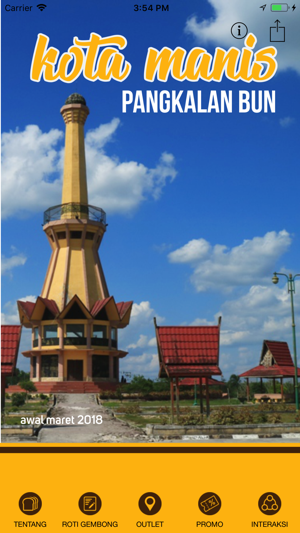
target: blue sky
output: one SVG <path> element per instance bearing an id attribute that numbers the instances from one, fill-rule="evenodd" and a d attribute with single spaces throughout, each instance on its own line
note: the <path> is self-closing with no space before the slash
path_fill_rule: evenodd
<path id="1" fill-rule="evenodd" d="M 288 341 L 292 352 L 291 322 L 289 298 L 283 283 L 275 287 L 271 282 L 273 270 L 300 273 L 299 234 L 299 9 L 280 14 L 281 24 L 286 26 L 286 43 L 277 43 L 278 72 L 271 81 L 261 84 L 225 81 L 219 83 L 167 81 L 149 84 L 142 79 L 148 47 L 183 47 L 188 51 L 195 46 L 205 47 L 212 55 L 216 46 L 227 48 L 244 44 L 231 36 L 230 27 L 241 20 L 258 39 L 256 50 L 269 45 L 269 29 L 277 18 L 270 10 L 270 3 L 263 12 L 259 2 L 214 0 L 169 3 L 169 12 L 134 12 L 134 3 L 120 0 L 97 6 L 90 0 L 84 3 L 50 1 L 43 13 L 34 7 L 32 12 L 6 12 L 2 4 L 2 319 L 7 324 L 17 322 L 16 300 L 40 295 L 51 251 L 42 230 L 43 210 L 61 202 L 61 173 L 63 157 L 64 125 L 59 110 L 68 96 L 75 91 L 83 94 L 90 109 L 86 130 L 89 202 L 106 210 L 109 227 L 99 251 L 109 288 L 117 301 L 135 300 L 131 324 L 120 336 L 120 347 L 130 352 L 121 365 L 124 370 L 156 377 L 158 368 L 152 316 L 158 317 L 158 324 L 216 324 L 218 315 L 223 315 L 220 365 L 226 378 L 257 364 L 263 339 Z M 125 35 L 128 44 L 124 52 L 133 69 L 125 82 L 91 82 L 80 76 L 74 84 L 32 82 L 29 77 L 32 56 L 38 32 L 49 35 L 51 45 L 64 52 L 72 45 L 73 36 L 87 40 L 92 31 L 104 36 L 115 34 Z M 121 90 L 195 90 L 201 90 L 205 102 L 212 90 L 232 90 L 234 102 L 240 90 L 276 90 L 276 113 L 239 113 L 235 106 L 232 114 L 152 113 L 122 113 Z M 299 332 L 300 282 L 295 297 L 296 318 Z M 23 330 L 21 350 L 28 349 L 30 341 L 28 332 Z M 20 353 L 18 366 L 26 369 L 27 362 Z"/>

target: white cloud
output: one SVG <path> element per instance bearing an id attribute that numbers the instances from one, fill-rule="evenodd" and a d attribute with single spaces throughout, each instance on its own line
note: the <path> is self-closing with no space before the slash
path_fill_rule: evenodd
<path id="1" fill-rule="evenodd" d="M 149 301 L 143 301 L 139 304 L 134 303 L 132 308 L 131 319 L 134 321 L 141 321 L 148 320 L 153 315 L 154 311 L 151 307 Z"/>
<path id="2" fill-rule="evenodd" d="M 280 125 L 284 128 L 288 128 L 290 126 L 294 123 L 295 123 L 295 119 L 292 117 L 287 116 L 279 120 Z"/>
<path id="3" fill-rule="evenodd" d="M 120 119 L 115 118 L 109 123 L 100 125 L 99 127 L 93 130 L 88 130 L 86 137 L 86 142 L 89 146 L 93 146 L 99 149 L 103 148 L 106 144 L 112 140 L 113 136 L 120 124 Z"/>
<path id="4" fill-rule="evenodd" d="M 148 342 L 148 346 L 154 347 L 153 346 L 157 347 L 155 346 L 157 346 L 157 341 L 156 337 L 152 337 Z"/>
<path id="5" fill-rule="evenodd" d="M 190 324 L 188 325 L 193 326 L 213 326 L 217 325 L 217 321 L 209 321 L 206 319 L 201 318 L 197 318 Z M 184 325 L 186 324 L 181 324 Z"/>
<path id="6" fill-rule="evenodd" d="M 210 244 L 204 239 L 200 238 L 199 240 L 194 239 L 190 241 L 185 245 L 181 248 L 174 251 L 169 254 L 169 258 L 170 262 L 175 263 L 189 263 L 193 264 L 201 260 L 207 256 L 211 248 Z"/>
<path id="7" fill-rule="evenodd" d="M 161 254 L 166 252 L 170 250 L 172 247 L 172 245 L 171 244 L 163 243 L 159 245 L 153 245 L 153 249 L 157 252 Z"/>
<path id="8" fill-rule="evenodd" d="M 220 365 L 223 372 L 229 374 L 234 373 L 239 374 L 250 368 L 258 365 L 263 340 L 275 340 L 288 342 L 291 352 L 293 351 L 292 338 L 290 298 L 286 285 L 282 288 L 276 287 L 271 282 L 267 285 L 255 285 L 250 288 L 247 293 L 238 298 L 225 301 L 221 308 L 221 312 L 215 314 L 215 320 L 220 313 L 222 317 L 221 334 L 221 346 Z M 295 298 L 295 313 L 299 316 L 300 308 L 300 302 Z"/>
<path id="9" fill-rule="evenodd" d="M 155 315 L 159 323 L 163 322 L 164 318 L 159 316 L 151 306 L 150 301 L 141 301 L 143 302 L 133 304 L 130 322 L 128 328 L 119 331 L 119 336 L 120 342 L 123 346 L 125 345 L 127 350 L 135 350 L 149 346 L 155 346 L 152 342 L 154 327 L 153 317 L 154 319 Z"/>
<path id="10" fill-rule="evenodd" d="M 168 257 L 171 263 L 187 263 L 194 269 L 190 280 L 198 292 L 213 290 L 229 292 L 235 287 L 251 285 L 260 281 L 267 281 L 274 270 L 274 266 L 279 257 L 288 250 L 291 243 L 291 237 L 287 231 L 283 230 L 278 233 L 274 231 L 266 233 L 264 237 L 255 237 L 250 240 L 246 240 L 240 245 L 230 249 L 225 245 L 211 245 L 203 239 L 193 240 L 182 247 L 170 253 Z"/>
<path id="11" fill-rule="evenodd" d="M 25 263 L 27 259 L 25 255 L 21 253 L 20 254 L 9 257 L 2 255 L 1 260 L 1 273 L 7 275 L 11 275 L 11 270 L 16 267 L 19 266 L 23 266 Z"/>
<path id="12" fill-rule="evenodd" d="M 153 337 L 154 329 L 153 317 L 156 316 L 159 323 L 163 322 L 164 318 L 159 316 L 151 306 L 150 301 L 141 301 L 143 302 L 133 304 L 131 319 L 128 328 L 120 331 L 119 336 L 119 345 L 120 349 L 125 346 L 129 353 L 126 357 L 120 361 L 121 365 L 121 372 L 126 372 L 130 371 L 132 375 L 137 374 L 142 374 L 155 379 L 158 377 L 158 360 L 156 338 Z"/>
<path id="13" fill-rule="evenodd" d="M 148 343 L 148 337 L 145 335 L 141 334 L 139 337 L 138 341 L 135 343 L 130 344 L 128 345 L 128 349 L 144 348 Z"/>
<path id="14" fill-rule="evenodd" d="M 18 313 L 17 302 L 7 301 L 3 306 L 3 311 L 1 314 L 1 321 L 2 325 L 11 325 L 20 324 L 19 315 Z M 23 301 L 35 302 L 37 298 L 38 297 L 30 295 L 28 296 L 17 299 Z"/>
<path id="15" fill-rule="evenodd" d="M 2 214 L 3 218 L 15 215 L 19 217 L 29 212 L 36 212 L 58 203 L 61 192 L 61 181 L 56 175 L 59 158 L 59 153 L 55 148 L 58 142 L 63 136 L 62 132 L 53 129 L 48 133 L 44 133 L 35 125 L 27 125 L 24 131 L 16 131 L 2 134 Z"/>
<path id="16" fill-rule="evenodd" d="M 198 43 L 204 44 L 209 43 L 220 46 L 228 47 L 232 46 L 237 47 L 243 46 L 244 40 L 238 40 L 232 37 L 231 32 L 231 27 L 236 21 L 240 21 L 247 25 L 249 32 L 254 33 L 258 40 L 258 42 L 254 51 L 266 46 L 270 46 L 270 27 L 274 26 L 274 22 L 276 15 L 270 11 L 270 7 L 268 4 L 264 12 L 260 9 L 258 4 L 245 0 L 244 1 L 238 0 L 208 0 L 211 5 L 214 9 L 214 14 L 212 18 L 199 21 L 196 14 L 192 16 L 186 21 L 185 31 L 195 37 Z M 290 10 L 287 30 L 288 37 L 285 42 L 279 42 L 273 43 L 278 51 L 277 59 L 279 70 L 293 69 L 300 73 L 300 68 L 299 55 L 300 51 L 299 28 L 299 17 Z M 284 23 L 282 18 L 281 22 Z"/>
<path id="17" fill-rule="evenodd" d="M 128 356 L 122 360 L 122 371 L 127 372 L 131 372 L 132 376 L 140 374 L 153 379 L 157 378 L 159 369 L 158 358 L 157 354 L 153 354 L 143 353 L 142 355 L 134 356 Z"/>
<path id="18" fill-rule="evenodd" d="M 14 215 L 19 217 L 25 214 L 37 212 L 60 203 L 61 199 L 63 162 L 64 150 L 61 146 L 60 142 L 63 137 L 63 132 L 51 129 L 49 133 L 44 133 L 35 125 L 29 125 L 22 132 L 17 131 L 2 134 L 2 214 L 4 218 Z M 142 164 L 135 161 L 121 162 L 116 156 L 110 157 L 106 154 L 104 148 L 107 143 L 111 141 L 120 123 L 119 119 L 114 118 L 110 123 L 101 125 L 97 129 L 87 131 L 86 138 L 86 155 L 89 197 L 90 204 L 99 206 L 110 213 L 132 214 L 145 200 L 150 199 L 158 200 L 168 181 L 173 181 L 177 173 L 175 169 L 175 157 L 171 154 L 163 152 L 154 168 L 149 168 Z M 15 194 L 16 190 L 22 191 L 22 194 Z"/>
<path id="19" fill-rule="evenodd" d="M 275 336 L 277 340 L 284 340 L 283 337 L 290 334 L 291 318 L 290 301 L 290 297 L 285 286 L 281 289 L 273 286 L 270 281 L 269 286 L 252 286 L 247 293 L 240 298 L 225 302 L 222 306 L 223 323 L 221 336 L 222 344 L 227 345 L 239 344 L 240 345 L 255 343 L 259 339 L 267 338 L 271 336 Z M 299 302 L 295 302 L 296 309 L 300 308 Z"/>

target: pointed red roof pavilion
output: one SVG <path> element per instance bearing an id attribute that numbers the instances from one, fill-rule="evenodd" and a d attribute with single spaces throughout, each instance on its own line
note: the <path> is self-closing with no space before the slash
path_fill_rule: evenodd
<path id="1" fill-rule="evenodd" d="M 159 371 L 159 377 L 168 377 L 170 380 L 172 407 L 172 420 L 173 418 L 174 394 L 174 385 L 173 381 L 175 378 L 176 386 L 177 416 L 179 415 L 179 378 L 198 378 L 200 389 L 200 407 L 201 413 L 203 412 L 202 393 L 202 383 L 203 377 L 206 381 L 206 396 L 207 414 L 209 414 L 209 379 L 213 375 L 221 375 L 222 373 L 219 367 L 219 351 L 220 337 L 221 317 L 219 317 L 218 326 L 157 326 L 156 319 L 154 318 L 160 368 Z"/>
<path id="2" fill-rule="evenodd" d="M 287 342 L 264 340 L 260 357 L 259 365 L 239 375 L 247 379 L 247 398 L 249 401 L 249 378 L 260 378 L 262 383 L 262 379 L 273 379 L 274 387 L 274 393 L 275 391 L 275 380 L 280 378 L 281 384 L 281 395 L 283 399 L 283 379 L 286 378 L 295 379 L 295 368 Z M 300 378 L 300 368 L 296 369 Z"/>

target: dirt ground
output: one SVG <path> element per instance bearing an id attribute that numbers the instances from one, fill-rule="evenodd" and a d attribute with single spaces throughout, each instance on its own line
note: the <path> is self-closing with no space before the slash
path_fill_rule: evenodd
<path id="1" fill-rule="evenodd" d="M 113 416 L 111 411 L 97 404 L 95 395 L 83 394 L 61 394 L 57 396 L 57 402 L 51 413 L 51 418 L 59 419 L 63 421 L 62 425 L 57 424 L 47 425 L 40 431 L 37 442 L 46 443 L 126 443 L 158 442 L 159 440 L 146 436 L 143 430 L 137 428 L 133 428 L 126 423 L 117 419 Z M 97 420 L 100 421 L 99 414 L 102 418 L 102 424 L 96 423 Z M 71 418 L 71 424 L 67 422 L 66 418 Z"/>

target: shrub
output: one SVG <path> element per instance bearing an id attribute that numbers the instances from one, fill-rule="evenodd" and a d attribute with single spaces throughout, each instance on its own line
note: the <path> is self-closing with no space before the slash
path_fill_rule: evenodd
<path id="1" fill-rule="evenodd" d="M 268 417 L 266 413 L 264 412 L 260 412 L 258 415 L 257 419 L 257 423 L 262 424 L 262 423 L 266 423 L 268 419 Z"/>
<path id="2" fill-rule="evenodd" d="M 132 404 L 119 406 L 118 411 L 125 414 L 137 414 L 141 413 L 141 409 L 139 404 L 135 403 Z"/>
<path id="3" fill-rule="evenodd" d="M 100 394 L 100 398 L 103 399 L 115 399 L 117 398 L 116 393 L 115 391 L 101 391 Z"/>
<path id="4" fill-rule="evenodd" d="M 45 400 L 48 399 L 48 396 L 42 393 L 39 395 L 39 396 L 41 400 Z"/>
<path id="5" fill-rule="evenodd" d="M 254 422 L 254 416 L 253 412 L 249 409 L 245 409 L 243 408 L 240 413 L 239 416 L 239 423 L 244 424 L 253 424 Z"/>
<path id="6" fill-rule="evenodd" d="M 31 396 L 27 394 L 31 392 L 36 392 L 37 390 L 34 383 L 29 380 L 27 381 L 21 381 L 19 384 L 19 385 L 22 389 L 26 391 L 26 402 L 29 396 L 31 399 Z"/>
<path id="7" fill-rule="evenodd" d="M 238 418 L 238 417 L 234 408 L 225 406 L 213 410 L 209 418 L 209 422 L 210 424 L 219 425 L 227 425 L 239 423 Z"/>
<path id="8" fill-rule="evenodd" d="M 296 423 L 300 423 L 300 412 L 297 412 L 295 416 L 295 421 Z"/>
<path id="9" fill-rule="evenodd" d="M 12 396 L 12 406 L 20 407 L 21 406 L 25 404 L 26 398 L 26 393 L 13 393 Z"/>
<path id="10" fill-rule="evenodd" d="M 160 419 L 160 424 L 162 425 L 166 425 L 170 423 L 170 421 L 169 417 L 165 416 L 162 416 Z"/>
<path id="11" fill-rule="evenodd" d="M 17 412 L 21 409 L 20 408 L 19 406 L 13 406 L 10 408 L 10 412 L 13 413 Z"/>
<path id="12" fill-rule="evenodd" d="M 202 425 L 206 424 L 206 419 L 205 415 L 199 414 L 191 413 L 179 417 L 179 424 L 182 425 Z"/>
<path id="13" fill-rule="evenodd" d="M 156 413 L 169 414 L 170 412 L 170 407 L 166 406 L 161 406 L 156 409 Z"/>
<path id="14" fill-rule="evenodd" d="M 269 415 L 267 421 L 272 424 L 277 424 L 281 423 L 282 419 L 280 414 L 278 413 L 273 413 Z"/>
<path id="15" fill-rule="evenodd" d="M 123 398 L 122 391 L 121 387 L 118 387 L 116 390 L 116 396 L 118 400 L 122 402 Z"/>

